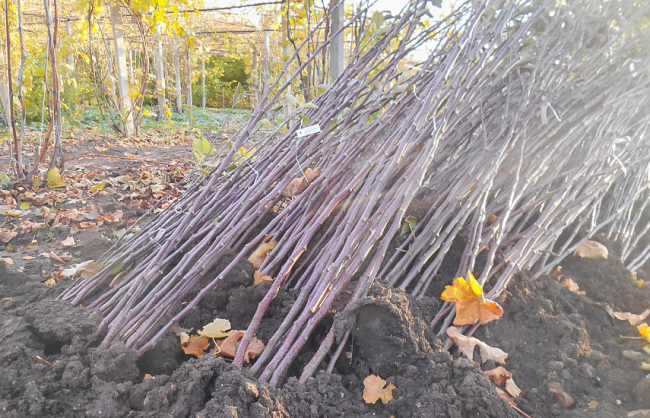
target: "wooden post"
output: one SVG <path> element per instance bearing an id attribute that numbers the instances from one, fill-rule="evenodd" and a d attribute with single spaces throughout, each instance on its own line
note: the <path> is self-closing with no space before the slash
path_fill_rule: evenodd
<path id="1" fill-rule="evenodd" d="M 345 67 L 345 62 L 344 39 L 343 32 L 338 35 L 331 38 L 330 49 L 330 77 L 331 81 L 336 80 L 342 74 Z M 332 9 L 331 20 L 331 34 L 334 34 L 342 28 L 344 23 L 344 18 L 345 0 L 331 0 L 330 7 Z"/>
<path id="2" fill-rule="evenodd" d="M 206 108 L 206 99 L 205 78 L 205 59 L 203 56 L 201 59 L 201 66 L 202 64 L 201 71 L 201 77 L 202 97 L 202 108 Z"/>
<path id="3" fill-rule="evenodd" d="M 193 102 L 192 79 L 192 64 L 191 62 L 189 45 L 186 50 L 187 72 L 187 100 L 186 100 L 188 109 L 193 107 Z"/>
<path id="4" fill-rule="evenodd" d="M 156 26 L 155 39 L 154 62 L 156 77 L 156 92 L 158 107 L 158 120 L 162 120 L 165 119 L 165 81 L 163 67 L 162 38 L 162 28 L 160 22 Z"/>
<path id="5" fill-rule="evenodd" d="M 117 70 L 117 80 L 119 95 L 120 114 L 123 115 L 124 135 L 128 137 L 134 135 L 134 128 L 131 99 L 129 95 L 129 85 L 128 72 L 126 58 L 126 51 L 122 23 L 122 17 L 119 3 L 115 0 L 110 0 L 111 21 L 113 29 L 115 53 L 115 59 Z"/>
<path id="6" fill-rule="evenodd" d="M 178 45 L 178 38 L 175 34 L 174 39 L 173 46 L 175 77 L 176 103 L 176 109 L 179 114 L 183 114 L 182 91 L 181 85 L 180 64 L 180 55 Z"/>

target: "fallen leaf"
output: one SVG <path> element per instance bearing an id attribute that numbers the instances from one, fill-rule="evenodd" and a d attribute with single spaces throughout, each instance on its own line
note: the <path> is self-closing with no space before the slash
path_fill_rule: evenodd
<path id="1" fill-rule="evenodd" d="M 53 252 L 51 252 L 46 254 L 47 256 L 53 264 L 57 264 L 60 265 L 65 264 L 64 260 L 59 257 L 58 255 Z"/>
<path id="2" fill-rule="evenodd" d="M 392 392 L 395 387 L 392 383 L 386 386 L 386 381 L 377 375 L 371 374 L 365 378 L 363 382 L 364 386 L 363 394 L 363 398 L 366 403 L 375 404 L 377 400 L 381 400 L 383 404 L 387 404 L 393 397 Z"/>
<path id="3" fill-rule="evenodd" d="M 14 265 L 14 263 L 12 259 L 8 258 L 3 258 L 2 260 L 8 265 Z"/>
<path id="4" fill-rule="evenodd" d="M 558 265 L 551 270 L 548 275 L 551 277 L 556 278 L 561 278 L 563 274 L 562 271 L 562 266 Z"/>
<path id="5" fill-rule="evenodd" d="M 16 218 L 21 217 L 23 213 L 19 210 L 15 210 L 11 209 L 6 211 L 3 213 L 7 216 Z"/>
<path id="6" fill-rule="evenodd" d="M 315 180 L 321 173 L 321 169 L 317 167 L 313 170 L 307 168 L 304 173 L 305 174 L 291 180 L 289 184 L 283 188 L 280 194 L 286 197 L 293 197 L 298 195 L 308 187 L 309 183 Z"/>
<path id="7" fill-rule="evenodd" d="M 95 274 L 101 269 L 102 265 L 98 263 L 93 260 L 90 260 L 79 264 L 74 267 L 66 269 L 61 272 L 61 277 L 71 278 L 81 276 L 82 278 L 87 279 L 91 277 Z"/>
<path id="8" fill-rule="evenodd" d="M 400 235 L 404 235 L 413 231 L 417 223 L 417 218 L 413 216 L 408 216 L 404 218 L 400 232 Z"/>
<path id="9" fill-rule="evenodd" d="M 627 312 L 622 312 L 620 311 L 616 312 L 612 312 L 612 316 L 617 319 L 622 320 L 628 320 L 631 326 L 635 326 L 645 320 L 650 314 L 650 309 L 646 309 L 645 311 L 640 314 L 634 314 Z"/>
<path id="10" fill-rule="evenodd" d="M 38 241 L 34 239 L 27 245 L 27 248 L 31 249 L 33 248 L 37 248 L 38 246 Z"/>
<path id="11" fill-rule="evenodd" d="M 512 378 L 508 378 L 505 384 L 505 388 L 508 393 L 515 398 L 519 396 L 524 392 L 517 386 Z"/>
<path id="12" fill-rule="evenodd" d="M 254 275 L 254 285 L 257 285 L 265 283 L 271 283 L 275 280 L 272 277 L 265 273 L 260 272 L 259 270 L 255 270 Z"/>
<path id="13" fill-rule="evenodd" d="M 46 177 L 46 182 L 48 187 L 51 188 L 57 188 L 64 187 L 64 183 L 60 174 L 58 168 L 52 168 L 47 172 Z"/>
<path id="14" fill-rule="evenodd" d="M 34 260 L 36 258 L 32 256 L 22 256 L 21 259 L 28 261 Z"/>
<path id="15" fill-rule="evenodd" d="M 484 363 L 489 360 L 493 360 L 497 363 L 504 364 L 509 354 L 498 348 L 490 346 L 477 338 L 464 336 L 456 327 L 449 327 L 446 331 L 446 333 L 458 347 L 459 351 L 463 353 L 467 358 L 472 359 L 474 350 L 477 345 L 479 346 L 482 363 Z"/>
<path id="16" fill-rule="evenodd" d="M 17 232 L 4 229 L 0 228 L 0 243 L 7 243 L 17 235 Z"/>
<path id="17" fill-rule="evenodd" d="M 61 245 L 66 248 L 68 247 L 72 247 L 76 245 L 74 238 L 72 236 L 68 236 L 65 240 L 61 241 Z"/>
<path id="18" fill-rule="evenodd" d="M 184 345 L 188 343 L 190 338 L 189 334 L 186 332 L 181 332 L 179 335 L 181 345 Z"/>
<path id="19" fill-rule="evenodd" d="M 569 278 L 564 278 L 560 283 L 560 285 L 568 289 L 573 292 L 581 295 L 585 295 L 587 293 L 579 290 L 579 286 L 576 282 Z"/>
<path id="20" fill-rule="evenodd" d="M 224 338 L 232 333 L 231 328 L 231 324 L 229 320 L 217 318 L 215 320 L 205 326 L 204 326 L 202 330 L 198 331 L 198 334 L 210 338 Z"/>
<path id="21" fill-rule="evenodd" d="M 650 414 L 650 409 L 640 409 L 642 410 L 631 411 L 627 413 L 627 418 L 647 418 Z"/>
<path id="22" fill-rule="evenodd" d="M 599 404 L 599 402 L 594 400 L 593 400 L 588 403 L 588 407 L 591 409 L 595 409 Z"/>
<path id="23" fill-rule="evenodd" d="M 497 392 L 500 397 L 501 398 L 513 406 L 517 405 L 516 404 L 515 401 L 513 397 L 503 390 L 497 387 L 498 388 L 495 388 Z"/>
<path id="24" fill-rule="evenodd" d="M 54 279 L 51 278 L 47 280 L 44 283 L 44 284 L 50 286 L 48 285 L 52 285 L 56 284 L 56 281 Z"/>
<path id="25" fill-rule="evenodd" d="M 447 286 L 441 295 L 441 299 L 446 301 L 455 302 L 456 312 L 456 316 L 453 322 L 456 325 L 472 325 L 478 322 L 482 325 L 501 317 L 503 310 L 499 304 L 491 300 L 485 298 L 483 292 L 481 285 L 476 281 L 472 274 L 468 271 L 468 280 L 466 281 L 462 276 L 455 279 L 452 286 Z"/>
<path id="26" fill-rule="evenodd" d="M 256 270 L 261 266 L 265 259 L 268 253 L 272 251 L 275 246 L 277 245 L 277 241 L 274 240 L 269 242 L 263 242 L 252 254 L 248 259 L 253 265 Z"/>
<path id="27" fill-rule="evenodd" d="M 564 391 L 559 382 L 552 382 L 548 384 L 548 389 L 556 403 L 560 403 L 563 407 L 568 408 L 575 403 L 574 399 Z"/>
<path id="28" fill-rule="evenodd" d="M 607 259 L 608 255 L 608 249 L 603 245 L 595 241 L 589 240 L 580 245 L 574 252 L 573 256 L 576 257 L 577 256 L 583 258 L 591 259 L 595 259 L 602 258 Z"/>
<path id="29" fill-rule="evenodd" d="M 512 374 L 503 367 L 499 366 L 494 369 L 483 372 L 498 386 L 503 386 L 508 379 L 512 378 Z"/>
<path id="30" fill-rule="evenodd" d="M 234 358 L 236 353 L 238 342 L 245 336 L 245 331 L 238 330 L 232 332 L 223 342 L 219 343 L 219 347 L 220 351 L 217 354 Z M 244 361 L 248 363 L 259 355 L 264 350 L 264 344 L 258 338 L 252 338 L 246 350 L 244 357 Z"/>
<path id="31" fill-rule="evenodd" d="M 206 354 L 205 350 L 209 347 L 209 342 L 208 337 L 204 336 L 190 336 L 188 340 L 183 343 L 183 338 L 181 338 L 181 345 L 182 349 L 186 355 L 191 355 L 197 357 L 199 357 Z"/>

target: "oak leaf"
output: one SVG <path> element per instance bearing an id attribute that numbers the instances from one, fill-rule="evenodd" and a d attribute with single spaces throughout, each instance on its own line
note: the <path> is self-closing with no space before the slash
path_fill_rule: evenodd
<path id="1" fill-rule="evenodd" d="M 256 270 L 261 266 L 269 252 L 270 252 L 274 249 L 278 242 L 274 240 L 267 242 L 263 242 L 252 254 L 249 258 L 249 262 L 253 265 Z"/>
<path id="2" fill-rule="evenodd" d="M 197 357 L 199 357 L 206 354 L 205 350 L 209 347 L 209 342 L 208 337 L 204 336 L 189 336 L 189 339 L 181 334 L 181 345 L 182 349 L 186 355 L 191 355 Z"/>
<path id="3" fill-rule="evenodd" d="M 608 257 L 608 249 L 602 244 L 592 240 L 588 240 L 579 246 L 574 252 L 573 256 L 578 257 L 590 259 L 596 259 L 600 258 L 607 259 Z"/>
<path id="4" fill-rule="evenodd" d="M 219 343 L 220 352 L 215 354 L 217 354 L 234 358 L 236 353 L 238 343 L 245 336 L 245 331 L 241 330 L 237 330 L 232 332 L 223 342 Z M 248 363 L 259 355 L 264 350 L 264 343 L 256 338 L 252 338 L 248 346 L 244 355 L 244 361 Z"/>
<path id="5" fill-rule="evenodd" d="M 265 283 L 272 283 L 274 280 L 271 276 L 265 273 L 260 272 L 259 270 L 255 270 L 254 275 L 254 285 L 257 285 Z"/>
<path id="6" fill-rule="evenodd" d="M 395 387 L 392 383 L 386 386 L 386 381 L 377 375 L 371 374 L 365 378 L 363 382 L 364 386 L 363 394 L 363 398 L 366 403 L 375 404 L 377 400 L 381 400 L 383 404 L 387 404 L 393 397 L 392 392 Z"/>
<path id="7" fill-rule="evenodd" d="M 234 331 L 230 331 L 231 327 L 231 324 L 229 320 L 217 318 L 215 320 L 205 326 L 204 326 L 202 330 L 198 331 L 198 334 L 210 338 L 224 338 L 230 335 Z"/>
<path id="8" fill-rule="evenodd" d="M 481 285 L 477 282 L 472 274 L 468 271 L 468 280 L 466 281 L 462 276 L 455 279 L 452 286 L 447 286 L 441 295 L 441 299 L 446 301 L 455 302 L 456 312 L 456 316 L 454 320 L 454 325 L 472 325 L 478 322 L 482 325 L 501 317 L 504 311 L 499 304 L 491 300 L 485 298 Z"/>
<path id="9" fill-rule="evenodd" d="M 310 182 L 314 181 L 321 173 L 321 169 L 317 167 L 313 170 L 307 168 L 304 173 L 305 174 L 291 180 L 289 184 L 282 189 L 280 193 L 283 196 L 288 197 L 292 197 L 296 196 L 306 189 Z"/>
<path id="10" fill-rule="evenodd" d="M 449 327 L 445 332 L 458 347 L 459 351 L 463 353 L 468 359 L 473 359 L 473 353 L 476 346 L 479 345 L 482 364 L 489 360 L 493 360 L 497 363 L 504 364 L 509 354 L 496 347 L 492 347 L 477 338 L 464 336 L 456 327 Z"/>

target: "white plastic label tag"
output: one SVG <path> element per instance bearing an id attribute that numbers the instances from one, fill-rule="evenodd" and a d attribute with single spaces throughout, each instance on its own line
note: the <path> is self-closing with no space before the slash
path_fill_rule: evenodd
<path id="1" fill-rule="evenodd" d="M 312 125 L 298 130 L 296 132 L 297 137 L 302 137 L 321 132 L 321 128 L 317 123 L 316 125 Z"/>

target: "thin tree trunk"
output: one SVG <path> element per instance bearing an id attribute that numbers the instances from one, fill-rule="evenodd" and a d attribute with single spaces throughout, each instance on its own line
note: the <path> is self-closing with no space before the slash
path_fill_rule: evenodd
<path id="1" fill-rule="evenodd" d="M 156 44 L 154 54 L 154 60 L 156 76 L 156 93 L 158 105 L 158 120 L 162 120 L 165 119 L 165 81 L 163 67 L 162 38 L 162 32 L 161 25 L 157 23 L 156 34 L 155 32 Z"/>
<path id="2" fill-rule="evenodd" d="M 288 60 L 291 55 L 290 45 L 287 39 L 282 43 L 283 65 L 284 77 L 283 81 L 286 83 L 290 80 L 291 74 Z M 292 94 L 291 84 L 289 84 L 284 95 L 283 110 L 285 120 L 288 120 L 291 116 L 293 112 L 293 107 L 290 102 L 288 95 Z M 290 0 L 287 0 L 287 8 L 285 18 L 283 21 L 283 37 L 289 38 L 289 27 L 290 23 L 289 18 Z"/>
<path id="3" fill-rule="evenodd" d="M 7 84 L 5 80 L 6 74 L 2 73 L 4 74 L 0 74 L 0 122 L 6 126 L 10 126 L 9 111 L 9 90 Z M 0 60 L 5 62 L 5 54 L 4 49 L 0 48 Z"/>
<path id="4" fill-rule="evenodd" d="M 68 72 L 68 77 L 71 78 L 74 76 L 75 63 L 74 62 L 74 56 L 71 51 L 67 56 Z M 69 40 L 71 36 L 71 28 L 70 21 L 66 21 L 65 24 L 65 28 L 66 36 Z"/>
<path id="5" fill-rule="evenodd" d="M 22 157 L 19 149 L 20 147 L 20 142 L 16 130 L 13 103 L 13 89 L 12 82 L 11 59 L 11 44 L 8 9 L 8 1 L 4 0 L 5 12 L 6 55 L 7 67 L 7 77 L 9 122 L 12 131 L 13 137 L 12 160 L 11 163 L 14 169 L 15 175 L 20 178 L 23 174 Z"/>
<path id="6" fill-rule="evenodd" d="M 176 97 L 176 109 L 179 114 L 183 114 L 182 92 L 180 70 L 180 58 L 178 44 L 178 40 L 177 36 L 174 36 L 174 41 L 173 45 L 175 77 Z"/>
<path id="7" fill-rule="evenodd" d="M 263 69 L 262 84 L 260 100 L 268 96 L 268 86 L 270 75 L 270 56 L 269 35 L 269 31 L 264 31 L 263 56 L 264 63 L 263 64 Z"/>
<path id="8" fill-rule="evenodd" d="M 123 133 L 128 138 L 134 134 L 134 128 L 131 98 L 129 94 L 129 81 L 126 57 L 126 49 L 124 39 L 121 10 L 117 0 L 110 0 L 111 21 L 113 29 L 115 53 L 115 59 L 117 70 L 117 81 L 119 93 L 120 116 L 124 127 Z"/>
<path id="9" fill-rule="evenodd" d="M 186 101 L 188 109 L 193 107 L 193 102 L 192 79 L 192 64 L 189 47 L 186 50 L 187 72 L 187 99 Z"/>
<path id="10" fill-rule="evenodd" d="M 345 62 L 344 39 L 343 33 L 340 33 L 332 38 L 330 46 L 330 75 L 331 81 L 335 80 L 342 74 L 345 67 Z M 334 34 L 342 28 L 344 24 L 344 16 L 345 0 L 331 0 L 330 7 L 332 9 L 331 20 L 331 33 Z"/>
<path id="11" fill-rule="evenodd" d="M 202 97 L 202 108 L 206 108 L 206 99 L 205 78 L 205 59 L 206 58 L 202 57 L 201 62 L 202 67 L 201 68 L 201 77 Z"/>
<path id="12" fill-rule="evenodd" d="M 254 108 L 258 102 L 259 90 L 260 78 L 258 74 L 258 53 L 256 49 L 253 52 L 251 68 L 251 77 L 253 77 L 252 90 L 252 100 L 251 107 Z"/>

